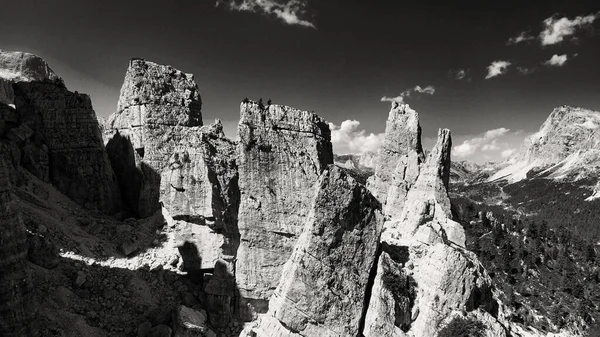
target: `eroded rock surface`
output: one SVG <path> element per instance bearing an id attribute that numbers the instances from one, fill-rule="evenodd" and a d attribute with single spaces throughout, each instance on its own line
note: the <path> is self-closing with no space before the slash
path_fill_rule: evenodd
<path id="1" fill-rule="evenodd" d="M 373 194 L 382 202 L 386 215 L 394 216 L 402 210 L 408 191 L 419 175 L 419 169 L 424 160 L 424 156 L 421 143 L 421 129 L 418 114 L 406 104 L 401 104 L 393 102 L 386 125 L 385 137 L 382 147 L 378 152 L 374 176 L 370 178 L 368 185 Z"/>
<path id="2" fill-rule="evenodd" d="M 14 85 L 15 101 L 17 121 L 7 122 L 12 127 L 7 134 L 9 139 L 20 147 L 22 155 L 22 165 L 33 174 L 43 181 L 50 182 L 71 199 L 88 208 L 95 208 L 103 212 L 111 214 L 120 211 L 121 200 L 116 178 L 104 147 L 97 119 L 88 95 L 69 92 L 62 84 L 46 81 L 44 82 L 21 82 Z"/>
<path id="3" fill-rule="evenodd" d="M 169 66 L 165 66 L 139 59 L 132 59 L 129 65 L 121 91 L 116 113 L 110 116 L 105 127 L 105 140 L 109 149 L 116 149 L 111 158 L 113 162 L 119 160 L 119 151 L 126 155 L 129 159 L 113 166 L 123 168 L 116 171 L 120 184 L 136 191 L 127 197 L 126 204 L 131 205 L 131 211 L 142 217 L 149 216 L 159 209 L 161 174 L 169 164 L 168 160 L 173 154 L 174 148 L 182 139 L 184 127 L 202 126 L 201 105 L 200 95 L 192 74 L 184 73 Z M 137 167 L 137 180 L 131 184 L 128 180 Z"/>
<path id="4" fill-rule="evenodd" d="M 439 130 L 437 143 L 423 166 L 416 181 L 407 194 L 405 204 L 399 216 L 391 215 L 390 220 L 386 221 L 381 238 L 382 247 L 365 321 L 364 336 L 435 336 L 442 326 L 445 319 L 457 311 L 470 312 L 477 309 L 486 317 L 484 321 L 489 329 L 496 329 L 499 324 L 497 320 L 498 306 L 492 294 L 491 280 L 474 254 L 464 249 L 465 234 L 461 225 L 451 220 L 450 201 L 447 193 L 450 170 L 450 160 L 451 138 L 448 130 Z"/>
<path id="5" fill-rule="evenodd" d="M 56 75 L 45 61 L 38 56 L 29 53 L 4 51 L 0 50 L 0 102 L 7 104 L 14 104 L 14 92 L 12 86 L 13 83 L 21 82 L 42 81 L 47 80 L 58 83 L 62 83 L 62 80 Z"/>
<path id="6" fill-rule="evenodd" d="M 312 113 L 278 105 L 263 106 L 255 102 L 241 103 L 241 117 L 238 128 L 239 139 L 239 183 L 241 194 L 239 214 L 239 226 L 241 241 L 238 251 L 236 267 L 236 279 L 242 298 L 240 309 L 250 318 L 253 312 L 266 312 L 267 302 L 279 282 L 283 266 L 291 255 L 294 246 L 304 227 L 305 219 L 308 214 L 314 194 L 314 186 L 320 174 L 333 159 L 329 127 L 323 119 Z"/>
<path id="7" fill-rule="evenodd" d="M 282 272 L 281 280 L 270 301 L 268 314 L 276 318 L 285 329 L 302 336 L 356 336 L 359 330 L 360 321 L 364 308 L 364 299 L 371 270 L 375 261 L 382 221 L 379 203 L 362 184 L 360 184 L 343 169 L 332 165 L 324 173 L 319 182 L 319 189 L 304 228 L 293 253 Z M 258 326 L 255 331 L 263 331 L 258 336 L 280 336 L 271 328 Z"/>

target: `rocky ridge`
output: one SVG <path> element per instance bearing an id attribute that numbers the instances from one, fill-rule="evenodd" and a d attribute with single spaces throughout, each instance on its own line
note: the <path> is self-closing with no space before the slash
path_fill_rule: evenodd
<path id="1" fill-rule="evenodd" d="M 500 165 L 500 169 L 488 178 L 488 182 L 507 180 L 512 183 L 537 175 L 554 179 L 565 180 L 577 180 L 596 175 L 596 167 L 600 165 L 600 154 L 597 149 L 600 139 L 600 112 L 565 105 L 554 109 L 550 115 L 537 132 L 525 139 L 519 151 L 504 163 Z"/>
<path id="2" fill-rule="evenodd" d="M 450 131 L 440 130 L 437 144 L 426 159 L 422 149 L 418 114 L 407 105 L 393 104 L 387 124 L 384 148 L 380 151 L 375 174 L 367 183 L 349 170 L 334 166 L 328 123 L 315 114 L 285 106 L 246 101 L 240 105 L 239 144 L 225 138 L 220 121 L 203 127 L 200 97 L 192 75 L 138 58 L 130 61 L 117 110 L 109 119 L 104 130 L 106 149 L 96 150 L 100 132 L 87 99 L 50 82 L 15 83 L 16 109 L 4 105 L 1 112 L 10 127 L 0 142 L 0 190 L 4 199 L 8 187 L 18 203 L 3 202 L 2 227 L 9 228 L 0 248 L 0 264 L 12 267 L 19 279 L 31 271 L 35 277 L 34 296 L 29 296 L 27 281 L 19 291 L 2 292 L 0 296 L 22 308 L 38 302 L 39 314 L 31 310 L 9 318 L 10 329 L 25 329 L 35 315 L 45 324 L 30 333 L 97 336 L 120 335 L 156 336 L 387 336 L 432 336 L 459 317 L 482 323 L 487 336 L 504 336 L 513 328 L 505 323 L 488 275 L 472 253 L 464 249 L 464 230 L 453 219 L 447 192 L 450 175 Z M 75 174 L 53 174 L 53 150 L 86 173 L 88 167 L 106 167 L 88 176 L 89 184 L 115 186 L 94 191 L 65 188 L 83 178 Z M 21 161 L 29 143 L 49 149 L 48 180 L 42 155 Z M 73 149 L 69 141 L 56 135 L 61 131 L 88 143 L 85 149 Z M 62 117 L 75 119 L 74 128 L 65 127 Z M 1 274 L 0 282 L 15 282 L 10 274 Z M 27 254 L 19 244 L 27 237 Z M 116 203 L 123 211 L 106 207 Z"/>

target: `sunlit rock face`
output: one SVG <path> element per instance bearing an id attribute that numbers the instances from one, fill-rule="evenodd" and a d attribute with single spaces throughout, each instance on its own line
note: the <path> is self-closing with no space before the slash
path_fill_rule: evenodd
<path id="1" fill-rule="evenodd" d="M 381 249 L 365 321 L 364 336 L 435 336 L 442 327 L 446 318 L 456 312 L 479 310 L 485 324 L 497 326 L 498 305 L 492 294 L 491 280 L 474 254 L 464 249 L 465 235 L 462 226 L 451 219 L 450 201 L 447 193 L 450 170 L 450 159 L 451 139 L 449 130 L 439 130 L 438 142 L 421 168 L 418 178 L 407 194 L 403 209 L 399 216 L 391 214 L 389 220 L 385 222 L 381 240 Z"/>
<path id="2" fill-rule="evenodd" d="M 62 80 L 56 75 L 45 61 L 38 56 L 29 53 L 4 51 L 0 50 L 0 102 L 7 104 L 14 104 L 14 92 L 12 86 L 13 83 L 21 82 L 44 81 L 48 81 L 62 84 Z"/>
<path id="3" fill-rule="evenodd" d="M 122 88 L 117 111 L 108 119 L 104 134 L 107 149 L 120 184 L 126 210 L 137 217 L 146 217 L 161 209 L 165 218 L 175 234 L 176 245 L 184 261 L 185 271 L 189 273 L 196 282 L 201 283 L 203 271 L 214 270 L 212 281 L 204 284 L 205 298 L 210 322 L 216 326 L 227 325 L 233 313 L 235 283 L 234 278 L 235 258 L 239 244 L 239 231 L 237 227 L 239 197 L 237 161 L 237 144 L 224 136 L 222 123 L 218 120 L 213 124 L 203 126 L 200 95 L 193 76 L 170 67 L 134 58 L 130 63 Z"/>
<path id="4" fill-rule="evenodd" d="M 381 202 L 387 215 L 394 216 L 402 210 L 408 191 L 419 175 L 420 164 L 424 161 L 424 156 L 421 143 L 421 130 L 418 113 L 405 104 L 393 102 L 386 125 L 384 142 L 379 152 L 376 160 L 375 173 L 369 180 L 368 185 L 370 190 Z"/>
<path id="5" fill-rule="evenodd" d="M 268 300 L 279 282 L 283 266 L 290 257 L 295 244 L 302 231 L 315 193 L 314 186 L 323 170 L 333 162 L 333 158 L 329 127 L 324 119 L 312 113 L 285 106 L 273 105 L 265 106 L 252 101 L 242 103 L 238 131 L 240 141 L 238 151 L 239 184 L 241 195 L 239 214 L 239 226 L 241 241 L 237 256 L 236 271 L 236 279 L 241 295 L 240 310 L 247 320 L 257 312 L 266 312 Z"/>
<path id="6" fill-rule="evenodd" d="M 270 301 L 268 315 L 275 317 L 285 329 L 303 336 L 356 336 L 359 330 L 364 307 L 364 299 L 371 271 L 375 261 L 382 221 L 379 203 L 364 186 L 359 183 L 344 169 L 331 165 L 323 174 L 318 184 L 318 190 L 302 233 L 291 257 L 283 268 L 281 280 Z M 265 327 L 257 326 L 256 331 L 263 331 L 260 336 L 278 336 Z"/>
<path id="7" fill-rule="evenodd" d="M 597 167 L 600 162 L 600 152 L 597 148 L 600 144 L 600 112 L 578 107 L 564 105 L 554 109 L 541 127 L 539 131 L 527 137 L 522 143 L 520 150 L 503 163 L 499 164 L 499 168 L 489 177 L 488 181 L 508 180 L 510 182 L 515 182 L 538 175 L 547 178 L 562 180 L 578 180 L 584 178 L 598 178 Z"/>
<path id="8" fill-rule="evenodd" d="M 186 127 L 202 126 L 201 101 L 198 88 L 191 74 L 184 73 L 169 66 L 165 66 L 139 59 L 132 59 L 125 76 L 116 112 L 110 116 L 105 127 L 105 141 L 114 161 L 120 160 L 120 151 L 135 159 L 112 166 L 122 166 L 122 170 L 116 172 L 120 182 L 128 189 L 133 189 L 137 192 L 127 196 L 126 203 L 132 207 L 131 211 L 142 217 L 149 216 L 159 209 L 161 174 L 169 165 L 169 159 L 187 131 Z M 136 166 L 138 173 L 138 181 L 130 182 L 130 171 L 135 171 Z M 116 138 L 117 133 L 121 138 Z"/>

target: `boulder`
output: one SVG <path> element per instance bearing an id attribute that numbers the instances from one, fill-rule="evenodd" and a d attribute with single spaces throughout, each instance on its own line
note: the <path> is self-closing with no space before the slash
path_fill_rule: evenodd
<path id="1" fill-rule="evenodd" d="M 154 327 L 148 332 L 148 337 L 169 337 L 173 336 L 172 331 L 172 330 L 169 326 L 165 325 L 158 325 Z"/>
<path id="2" fill-rule="evenodd" d="M 212 330 L 207 327 L 207 318 L 205 312 L 197 311 L 188 307 L 181 305 L 174 310 L 173 317 L 173 337 L 216 337 L 216 334 Z"/>
<path id="3" fill-rule="evenodd" d="M 254 313 L 267 312 L 267 302 L 279 282 L 283 266 L 291 255 L 294 246 L 303 229 L 306 216 L 308 215 L 314 195 L 314 186 L 320 174 L 333 159 L 329 127 L 325 120 L 313 113 L 279 105 L 264 106 L 256 102 L 249 101 L 241 104 L 241 118 L 238 126 L 239 144 L 239 154 L 238 165 L 241 196 L 238 223 L 240 234 L 240 246 L 237 252 L 236 273 L 236 281 L 241 295 L 240 310 L 245 319 L 251 319 Z"/>

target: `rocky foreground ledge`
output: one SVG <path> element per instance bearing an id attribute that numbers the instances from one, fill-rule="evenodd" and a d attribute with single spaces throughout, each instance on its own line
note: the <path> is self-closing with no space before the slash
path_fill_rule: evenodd
<path id="1" fill-rule="evenodd" d="M 65 336 L 300 336 L 433 336 L 454 320 L 478 322 L 486 336 L 519 335 L 504 318 L 489 277 L 475 255 L 465 249 L 463 227 L 453 221 L 448 194 L 451 140 L 449 130 L 439 130 L 437 144 L 426 159 L 422 147 L 418 114 L 407 105 L 394 103 L 389 113 L 384 144 L 378 154 L 375 175 L 365 186 L 352 172 L 334 165 L 328 123 L 316 114 L 281 105 L 244 101 L 240 106 L 239 143 L 226 139 L 220 122 L 203 125 L 200 94 L 191 74 L 136 58 L 130 62 L 116 112 L 107 121 L 102 135 L 88 96 L 70 92 L 54 80 L 12 83 L 14 99 L 0 106 L 0 184 L 2 240 L 0 247 L 0 304 L 0 324 L 0 334 L 8 336 L 61 334 Z"/>

